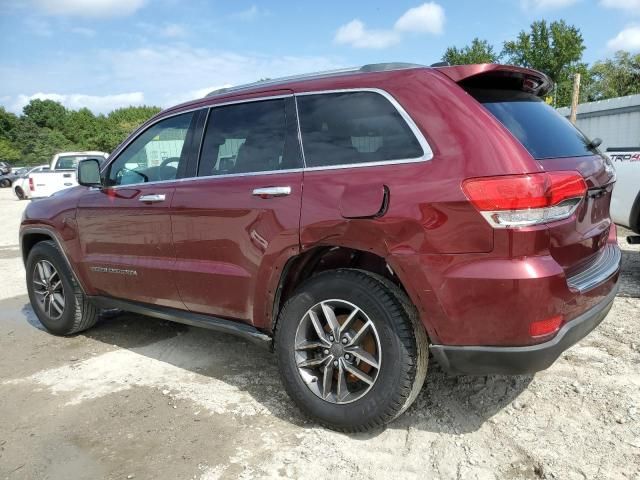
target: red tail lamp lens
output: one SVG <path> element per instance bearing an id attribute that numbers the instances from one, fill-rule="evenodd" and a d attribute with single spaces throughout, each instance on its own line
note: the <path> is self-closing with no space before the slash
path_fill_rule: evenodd
<path id="1" fill-rule="evenodd" d="M 34 191 L 34 183 L 33 178 L 30 177 L 29 180 L 29 187 L 30 191 Z"/>
<path id="2" fill-rule="evenodd" d="M 557 315 L 559 316 L 554 316 L 547 319 L 537 321 L 530 323 L 529 330 L 530 336 L 534 337 L 538 337 L 548 335 L 554 333 L 559 329 L 563 319 L 561 315 Z"/>
<path id="3" fill-rule="evenodd" d="M 518 210 L 549 207 L 560 203 L 565 200 L 584 196 L 587 189 L 586 183 L 581 175 L 575 171 L 558 171 L 540 173 L 473 178 L 464 181 L 462 186 L 466 195 L 480 211 Z"/>

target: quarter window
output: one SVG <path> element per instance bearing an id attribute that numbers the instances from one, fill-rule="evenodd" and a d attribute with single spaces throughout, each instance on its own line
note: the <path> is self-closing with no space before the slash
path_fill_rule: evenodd
<path id="1" fill-rule="evenodd" d="M 304 153 L 307 167 L 317 167 L 421 158 L 424 153 L 418 141 L 406 122 L 394 106 L 383 96 L 374 92 L 340 92 L 336 93 L 304 95 L 298 97 L 298 108 Z"/>
<path id="2" fill-rule="evenodd" d="M 197 176 L 205 176 L 273 171 L 300 167 L 296 155 L 286 155 L 285 142 L 287 134 L 285 107 L 285 99 L 270 100 L 241 103 L 212 108 L 209 117 L 203 141 Z"/>
<path id="3" fill-rule="evenodd" d="M 192 121 L 194 117 L 194 111 L 162 120 L 145 131 L 123 150 L 111 166 L 109 172 L 109 184 L 114 185 L 122 185 L 144 183 L 158 181 L 172 180 L 177 178 L 179 166 L 187 161 L 186 157 L 188 150 L 185 146 L 185 141 Z"/>

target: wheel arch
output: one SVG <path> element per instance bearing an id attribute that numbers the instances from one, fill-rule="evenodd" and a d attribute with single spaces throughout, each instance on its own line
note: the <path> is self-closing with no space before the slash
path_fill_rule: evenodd
<path id="1" fill-rule="evenodd" d="M 20 230 L 20 246 L 22 254 L 23 264 L 26 265 L 29 254 L 35 245 L 44 241 L 53 241 L 56 245 L 67 266 L 74 276 L 74 280 L 78 283 L 82 291 L 86 294 L 86 289 L 77 273 L 76 269 L 70 260 L 66 251 L 61 241 L 53 231 L 47 228 L 39 227 L 28 227 Z"/>
<path id="2" fill-rule="evenodd" d="M 400 268 L 397 269 L 391 256 L 385 257 L 376 252 L 363 250 L 342 245 L 321 245 L 304 251 L 288 259 L 282 269 L 273 295 L 272 308 L 263 328 L 271 332 L 275 331 L 278 315 L 286 302 L 301 283 L 321 272 L 346 268 L 352 268 L 380 275 L 393 283 L 401 289 L 416 307 L 419 300 L 416 293 L 412 291 Z M 421 322 L 427 333 L 431 334 L 432 330 L 423 315 L 421 315 Z M 422 313 L 422 309 L 416 309 Z"/>

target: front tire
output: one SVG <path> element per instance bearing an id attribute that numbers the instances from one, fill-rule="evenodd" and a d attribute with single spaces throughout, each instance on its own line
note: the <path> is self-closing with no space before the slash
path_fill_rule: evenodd
<path id="1" fill-rule="evenodd" d="M 96 323 L 98 316 L 98 310 L 85 296 L 54 242 L 50 241 L 44 241 L 35 245 L 30 252 L 27 260 L 26 269 L 27 288 L 31 304 L 36 315 L 45 328 L 51 333 L 58 335 L 71 335 L 87 329 Z"/>
<path id="2" fill-rule="evenodd" d="M 427 372 L 428 346 L 426 333 L 419 321 L 415 309 L 406 296 L 398 287 L 383 277 L 359 270 L 342 269 L 318 274 L 304 283 L 287 302 L 279 315 L 275 336 L 275 347 L 281 378 L 288 393 L 301 410 L 327 427 L 338 431 L 351 432 L 363 431 L 383 425 L 393 420 L 407 409 L 420 391 Z"/>
<path id="3" fill-rule="evenodd" d="M 11 186 L 11 181 L 7 179 L 1 179 L 0 182 L 0 188 L 7 188 Z"/>

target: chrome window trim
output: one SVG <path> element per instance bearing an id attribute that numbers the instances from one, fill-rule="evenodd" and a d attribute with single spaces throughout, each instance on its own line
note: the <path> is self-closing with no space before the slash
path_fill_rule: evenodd
<path id="1" fill-rule="evenodd" d="M 303 164 L 302 168 L 216 175 L 200 176 L 188 177 L 177 179 L 163 180 L 110 186 L 106 188 L 115 190 L 140 186 L 174 183 L 204 179 L 230 178 L 307 171 L 338 170 L 344 169 L 406 164 L 425 162 L 433 158 L 433 151 L 428 142 L 411 117 L 393 96 L 385 90 L 377 88 L 357 87 L 345 89 L 336 89 L 264 96 L 233 100 L 212 104 L 204 105 L 166 115 L 149 124 L 146 128 L 128 139 L 118 150 L 117 155 L 106 164 L 100 173 L 104 173 L 129 145 L 146 131 L 166 119 L 180 115 L 206 109 L 207 115 L 204 127 L 206 128 L 212 109 L 229 105 L 294 97 L 298 135 L 298 140 L 302 156 Z M 379 94 L 389 101 L 403 119 L 414 135 L 423 150 L 423 155 L 415 158 L 399 159 L 315 167 L 307 167 L 305 157 L 300 124 L 297 97 L 302 96 L 342 93 L 356 93 L 358 92 L 370 92 Z M 198 150 L 198 165 L 204 138 L 204 129 Z"/>
<path id="2" fill-rule="evenodd" d="M 432 159 L 434 155 L 430 145 L 416 124 L 411 117 L 395 98 L 391 94 L 385 90 L 377 88 L 359 88 L 355 88 L 326 90 L 296 93 L 295 96 L 303 96 L 344 93 L 370 92 L 379 94 L 383 97 L 395 108 L 412 132 L 421 147 L 423 151 L 423 156 L 412 158 L 405 158 L 358 163 L 325 166 L 307 167 L 305 162 L 305 171 L 333 170 L 338 169 L 369 167 L 384 165 L 391 165 L 413 163 L 428 161 Z M 304 160 L 304 147 L 300 125 L 300 120 L 296 101 L 296 111 L 298 115 L 298 126 L 300 134 L 300 141 Z"/>
<path id="3" fill-rule="evenodd" d="M 269 100 L 292 97 L 294 96 L 293 92 L 288 94 L 274 95 L 270 95 L 252 98 L 232 100 L 213 104 L 201 105 L 197 107 L 168 114 L 157 119 L 152 123 L 148 124 L 144 129 L 139 131 L 138 133 L 127 138 L 123 144 L 117 148 L 117 154 L 105 164 L 101 171 L 101 175 L 106 172 L 128 146 L 148 130 L 159 123 L 167 119 L 184 114 L 206 109 L 208 110 L 207 115 L 207 121 L 209 117 L 210 110 L 219 107 L 236 104 Z M 111 189 L 117 189 L 121 187 L 129 187 L 181 181 L 193 178 L 204 178 L 206 177 L 187 177 L 180 179 L 162 180 L 160 181 L 135 183 L 123 185 L 117 185 L 105 187 Z M 240 174 L 229 174 L 232 175 L 242 175 Z M 198 165 L 199 163 L 199 155 L 198 157 Z"/>

